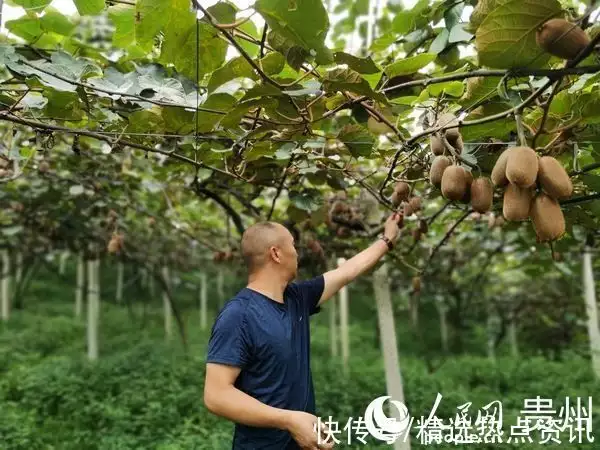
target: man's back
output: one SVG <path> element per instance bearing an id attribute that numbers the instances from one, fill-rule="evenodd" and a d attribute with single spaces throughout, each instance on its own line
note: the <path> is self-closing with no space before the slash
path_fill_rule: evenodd
<path id="1" fill-rule="evenodd" d="M 279 303 L 258 292 L 245 288 L 226 304 L 219 314 L 213 327 L 208 348 L 207 362 L 231 365 L 242 368 L 234 387 L 268 405 L 284 409 L 315 413 L 315 401 L 310 366 L 310 337 L 309 316 L 319 311 L 317 304 L 324 288 L 323 275 L 310 280 L 288 285 L 284 294 L 284 303 Z M 284 430 L 258 428 L 236 424 L 233 449 L 273 449 L 296 448 L 289 434 Z"/>

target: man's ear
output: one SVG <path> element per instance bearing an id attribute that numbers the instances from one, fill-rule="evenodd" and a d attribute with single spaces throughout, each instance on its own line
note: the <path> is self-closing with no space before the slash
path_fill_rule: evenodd
<path id="1" fill-rule="evenodd" d="M 270 253 L 272 258 L 277 262 L 281 262 L 280 253 L 279 249 L 278 248 L 273 246 L 273 247 L 270 248 Z"/>

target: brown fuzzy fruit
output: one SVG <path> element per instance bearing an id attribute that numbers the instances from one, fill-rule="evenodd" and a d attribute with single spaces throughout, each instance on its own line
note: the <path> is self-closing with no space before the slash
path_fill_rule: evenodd
<path id="1" fill-rule="evenodd" d="M 452 142 L 450 142 L 454 149 L 457 154 L 461 154 L 463 152 L 464 148 L 464 142 L 462 137 L 463 136 L 459 134 L 458 138 L 454 141 Z"/>
<path id="2" fill-rule="evenodd" d="M 410 202 L 404 202 L 402 203 L 403 209 L 403 216 L 405 217 L 409 217 L 414 213 L 413 208 Z"/>
<path id="3" fill-rule="evenodd" d="M 557 240 L 565 233 L 565 219 L 559 203 L 547 194 L 541 193 L 535 197 L 531 205 L 530 215 L 537 238 L 538 242 L 547 242 Z"/>
<path id="4" fill-rule="evenodd" d="M 508 180 L 506 177 L 506 170 L 507 160 L 511 150 L 511 147 L 502 152 L 496 161 L 491 174 L 491 179 L 494 186 L 498 186 L 502 187 L 508 185 Z"/>
<path id="5" fill-rule="evenodd" d="M 496 219 L 494 214 L 492 213 L 491 213 L 488 218 L 488 227 L 489 229 L 493 229 L 496 224 Z"/>
<path id="6" fill-rule="evenodd" d="M 452 164 L 451 160 L 448 157 L 440 155 L 435 157 L 432 163 L 430 171 L 430 180 L 431 184 L 437 187 L 441 187 L 442 176 L 447 167 L 451 166 Z"/>
<path id="7" fill-rule="evenodd" d="M 441 186 L 442 194 L 446 199 L 456 201 L 463 199 L 467 188 L 467 181 L 464 169 L 461 166 L 453 165 L 445 169 L 442 177 Z"/>
<path id="8" fill-rule="evenodd" d="M 413 211 L 413 212 L 420 211 L 422 206 L 422 202 L 420 197 L 414 196 L 416 197 L 412 197 L 409 201 L 409 203 Z"/>
<path id="9" fill-rule="evenodd" d="M 442 140 L 437 134 L 434 134 L 430 136 L 430 145 L 432 153 L 437 156 L 438 155 L 443 155 L 445 152 L 445 146 Z"/>
<path id="10" fill-rule="evenodd" d="M 553 198 L 557 200 L 565 199 L 571 196 L 573 191 L 573 185 L 569 176 L 561 164 L 554 158 L 550 156 L 542 156 L 539 161 L 539 167 L 538 176 L 542 189 Z"/>
<path id="11" fill-rule="evenodd" d="M 503 201 L 503 215 L 506 220 L 511 221 L 523 221 L 528 219 L 531 203 L 533 196 L 533 190 L 530 188 L 522 188 L 516 185 L 509 184 L 505 191 Z"/>
<path id="12" fill-rule="evenodd" d="M 394 192 L 397 192 L 399 197 L 400 197 L 401 201 L 407 201 L 410 193 L 410 186 L 405 182 L 398 182 L 395 186 L 394 188 Z"/>
<path id="13" fill-rule="evenodd" d="M 107 249 L 109 253 L 116 253 L 121 249 L 123 240 L 121 236 L 114 234 L 109 242 Z"/>
<path id="14" fill-rule="evenodd" d="M 391 196 L 390 200 L 393 205 L 393 206 L 397 207 L 398 206 L 402 203 L 402 200 L 400 195 L 398 192 L 394 191 Z"/>
<path id="15" fill-rule="evenodd" d="M 437 122 L 437 125 L 443 127 L 453 126 L 454 128 L 444 130 L 445 135 L 449 142 L 452 143 L 456 142 L 460 135 L 460 132 L 458 126 L 458 119 L 454 114 L 450 113 L 445 113 L 440 115 Z"/>
<path id="16" fill-rule="evenodd" d="M 38 169 L 40 173 L 45 173 L 49 171 L 50 170 L 50 166 L 48 162 L 46 161 L 41 161 L 39 165 Z"/>
<path id="17" fill-rule="evenodd" d="M 520 147 L 513 147 L 507 159 L 506 166 L 506 177 L 510 183 L 518 186 L 524 188 L 533 186 L 536 181 L 539 163 L 537 153 L 531 148 L 522 146 Z"/>
<path id="18" fill-rule="evenodd" d="M 536 41 L 539 46 L 548 53 L 554 56 L 565 59 L 574 59 L 590 42 L 590 37 L 577 25 L 560 18 L 555 18 L 549 20 L 539 27 L 536 33 Z"/>
<path id="19" fill-rule="evenodd" d="M 412 234 L 413 238 L 415 241 L 416 242 L 420 241 L 421 237 L 421 231 L 419 228 L 415 228 L 414 230 L 413 228 Z"/>
<path id="20" fill-rule="evenodd" d="M 493 186 L 490 179 L 486 177 L 479 177 L 472 182 L 470 187 L 471 197 L 471 203 L 474 211 L 481 213 L 487 213 L 491 208 L 493 200 Z"/>

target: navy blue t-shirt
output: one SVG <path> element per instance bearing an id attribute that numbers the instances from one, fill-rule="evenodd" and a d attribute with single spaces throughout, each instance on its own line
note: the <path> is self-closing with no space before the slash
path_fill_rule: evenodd
<path id="1" fill-rule="evenodd" d="M 218 315 L 212 329 L 208 350 L 207 362 L 237 366 L 242 369 L 235 384 L 237 388 L 267 405 L 283 409 L 304 411 L 315 414 L 315 399 L 310 364 L 310 337 L 309 316 L 320 311 L 318 304 L 324 289 L 324 279 L 321 275 L 309 280 L 291 283 L 285 288 L 283 304 L 249 288 L 244 288 L 228 301 Z M 236 424 L 232 448 L 236 450 L 249 449 L 290 450 L 299 448 L 287 431 L 273 428 L 259 428 Z"/>

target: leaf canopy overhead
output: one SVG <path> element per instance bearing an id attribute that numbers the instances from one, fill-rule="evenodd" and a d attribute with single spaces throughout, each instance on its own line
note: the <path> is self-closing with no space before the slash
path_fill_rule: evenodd
<path id="1" fill-rule="evenodd" d="M 389 201 L 395 182 L 404 179 L 424 202 L 418 217 L 442 223 L 418 244 L 431 250 L 470 206 L 468 202 L 453 202 L 438 214 L 446 202 L 440 189 L 428 182 L 433 157 L 429 143 L 439 115 L 452 111 L 464 121 L 459 126 L 465 149 L 454 161 L 477 176 L 489 176 L 500 152 L 523 139 L 541 155 L 554 155 L 572 176 L 575 193 L 563 206 L 568 231 L 562 242 L 570 242 L 599 227 L 598 183 L 600 158 L 598 56 L 590 52 L 574 65 L 541 50 L 536 43 L 536 28 L 551 16 L 585 20 L 585 1 L 493 0 L 474 2 L 418 1 L 412 9 L 388 4 L 369 28 L 369 2 L 341 2 L 333 12 L 321 0 L 259 1 L 245 11 L 223 0 L 208 8 L 189 0 L 75 1 L 78 14 L 69 17 L 40 0 L 13 1 L 29 10 L 21 17 L 5 23 L 11 34 L 0 45 L 0 64 L 3 68 L 2 124 L 6 131 L 17 132 L 18 139 L 5 137 L 4 202 L 22 201 L 26 193 L 34 198 L 66 198 L 52 205 L 58 212 L 73 209 L 72 189 L 80 200 L 88 197 L 90 208 L 110 209 L 110 200 L 125 209 L 140 201 L 154 215 L 171 214 L 190 239 L 216 242 L 211 248 L 235 247 L 240 232 L 251 222 L 272 217 L 341 248 L 347 232 L 359 245 L 377 234 L 382 219 L 393 208 Z M 354 224 L 328 223 L 328 199 L 342 190 L 360 219 Z M 108 179 L 109 200 L 96 200 L 83 181 L 87 163 Z M 526 235 L 523 246 L 536 244 L 530 225 L 509 222 L 503 229 Z M 67 173 L 76 178 L 76 187 L 43 188 L 52 178 Z M 501 216 L 503 190 L 495 190 L 494 215 Z M 132 210 L 121 219 L 135 230 L 138 217 Z M 19 221 L 14 212 L 2 217 L 7 227 Z M 167 240 L 174 219 L 167 220 L 160 239 Z M 38 173 L 41 160 L 50 162 L 50 172 Z M 414 215 L 405 219 L 409 231 L 418 223 Z M 99 224 L 89 225 L 89 233 L 98 234 Z M 124 185 L 132 192 L 119 200 Z M 585 29 L 592 38 L 597 34 L 593 26 Z M 418 265 L 428 259 L 420 256 L 413 262 Z"/>

